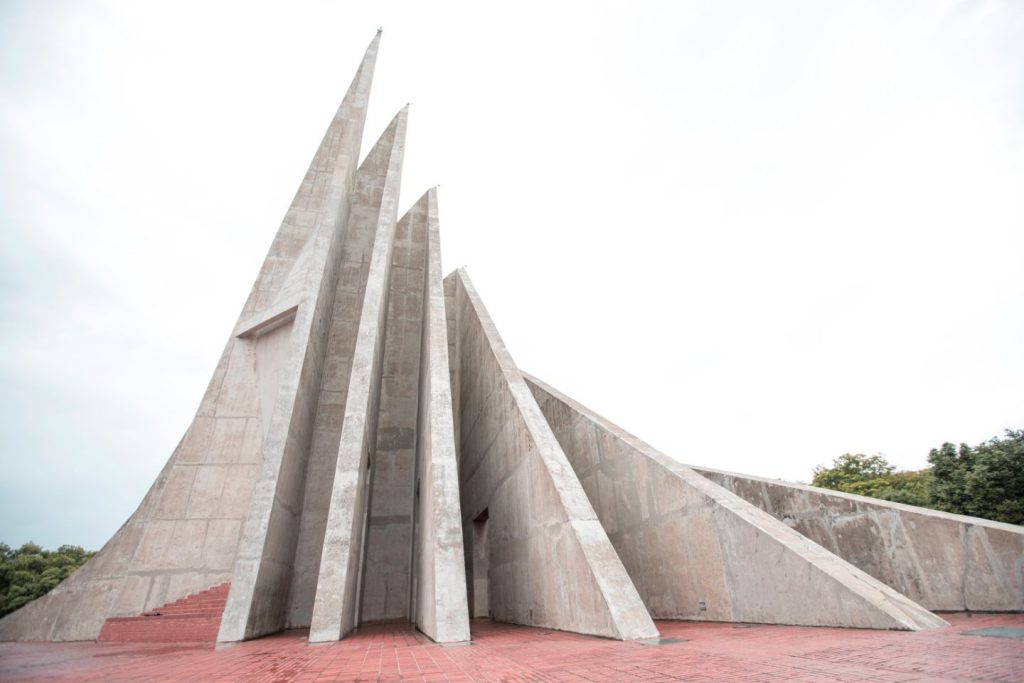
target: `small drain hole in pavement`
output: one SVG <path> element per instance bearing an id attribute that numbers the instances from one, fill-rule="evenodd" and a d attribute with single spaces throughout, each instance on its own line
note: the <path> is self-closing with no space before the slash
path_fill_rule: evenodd
<path id="1" fill-rule="evenodd" d="M 1024 629 L 1020 628 L 998 627 L 992 627 L 962 632 L 962 635 L 989 637 L 1018 638 L 1024 638 Z"/>
<path id="2" fill-rule="evenodd" d="M 650 646 L 661 646 L 682 643 L 689 642 L 684 639 L 668 637 L 669 638 L 661 638 L 647 639 L 638 641 L 641 645 Z"/>

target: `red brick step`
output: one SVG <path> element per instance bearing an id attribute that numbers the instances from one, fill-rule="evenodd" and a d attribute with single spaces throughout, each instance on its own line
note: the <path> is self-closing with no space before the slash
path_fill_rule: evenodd
<path id="1" fill-rule="evenodd" d="M 139 616 L 107 618 L 98 639 L 102 642 L 215 642 L 231 582 L 221 584 L 146 612 Z"/>

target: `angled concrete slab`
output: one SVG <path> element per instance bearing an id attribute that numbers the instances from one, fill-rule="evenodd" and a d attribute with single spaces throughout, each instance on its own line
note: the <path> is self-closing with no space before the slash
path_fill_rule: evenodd
<path id="1" fill-rule="evenodd" d="M 301 502 L 301 520 L 298 531 L 288 601 L 287 628 L 308 628 L 311 622 L 318 573 L 337 458 L 358 330 L 370 272 L 367 266 L 371 260 L 382 212 L 386 221 L 393 219 L 383 204 L 388 175 L 380 171 L 391 163 L 399 122 L 397 116 L 374 145 L 357 174 L 349 229 L 341 255 L 331 321 L 326 343 L 326 354 L 319 382 L 319 392 Z"/>
<path id="2" fill-rule="evenodd" d="M 299 379 L 318 364 L 319 317 L 330 304 L 322 288 L 332 285 L 333 257 L 344 235 L 379 38 L 369 44 L 356 75 L 333 118 L 276 235 L 191 425 L 137 510 L 95 557 L 49 594 L 0 621 L 0 639 L 84 640 L 97 638 L 106 617 L 134 615 L 229 580 L 245 594 L 255 590 L 255 565 L 238 572 L 236 556 L 243 524 L 256 508 L 269 509 L 279 492 L 273 472 L 289 468 L 292 461 L 302 459 L 295 442 L 309 420 L 308 386 Z"/>
<path id="3" fill-rule="evenodd" d="M 324 257 L 325 269 L 320 271 L 319 250 L 304 247 L 297 262 L 302 263 L 304 252 L 316 267 L 309 275 L 286 278 L 285 282 L 304 280 L 317 304 L 309 335 L 302 337 L 301 361 L 281 388 L 296 396 L 289 420 L 270 433 L 283 435 L 277 442 L 270 441 L 262 456 L 261 468 L 238 550 L 233 580 L 218 639 L 223 642 L 242 640 L 278 631 L 289 625 L 289 606 L 303 513 L 309 458 L 317 428 L 333 398 L 322 393 L 324 378 L 329 379 L 333 368 L 326 368 L 335 310 L 338 280 L 344 277 L 344 250 L 367 231 L 363 214 L 370 211 L 393 232 L 394 206 L 397 200 L 397 186 L 389 197 L 385 188 L 379 195 L 379 204 L 367 208 L 362 200 L 378 198 L 373 189 L 397 156 L 399 169 L 404 138 L 404 114 L 400 114 L 388 127 L 352 179 L 352 189 L 344 196 L 345 225 L 332 228 L 335 234 Z M 279 395 L 274 410 L 293 405 Z M 368 232 L 379 237 L 379 228 L 373 224 Z M 373 283 L 368 273 L 365 288 L 369 292 Z"/>
<path id="4" fill-rule="evenodd" d="M 947 626 L 944 620 L 816 544 L 753 505 L 665 455 L 535 378 L 527 380 L 552 430 L 568 456 L 612 542 L 654 618 L 915 630 Z"/>
<path id="5" fill-rule="evenodd" d="M 496 620 L 624 639 L 652 638 L 658 633 L 563 452 L 464 270 L 448 275 L 456 340 L 452 364 L 457 366 L 460 438 L 459 463 L 463 529 L 474 617 L 490 615 Z"/>
<path id="6" fill-rule="evenodd" d="M 337 640 L 358 624 L 362 553 L 365 539 L 368 510 L 371 456 L 375 449 L 390 276 L 395 239 L 397 213 L 408 111 L 407 106 L 396 116 L 382 140 L 390 140 L 381 147 L 389 152 L 381 157 L 368 157 L 367 175 L 378 179 L 382 187 L 380 204 L 368 269 L 345 400 L 343 418 L 319 567 L 310 630 L 310 642 Z"/>
<path id="7" fill-rule="evenodd" d="M 1024 611 L 1024 527 L 780 481 L 698 467 L 693 469 L 786 524 L 831 552 L 929 609 L 947 611 Z"/>
<path id="8" fill-rule="evenodd" d="M 419 372 L 419 403 L 416 469 L 415 579 L 413 586 L 414 620 L 420 630 L 437 642 L 448 643 L 470 640 L 469 617 L 464 557 L 453 404 L 451 394 L 447 324 L 441 265 L 437 196 L 436 188 L 430 190 L 410 211 L 410 223 L 426 228 L 427 259 L 425 277 L 424 312 L 422 326 L 422 353 Z"/>

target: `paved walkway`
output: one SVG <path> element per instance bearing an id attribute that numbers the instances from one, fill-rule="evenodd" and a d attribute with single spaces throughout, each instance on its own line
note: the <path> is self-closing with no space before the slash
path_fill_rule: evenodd
<path id="1" fill-rule="evenodd" d="M 971 636 L 963 632 L 996 626 L 1024 630 L 1024 615 L 953 615 L 945 615 L 952 627 L 917 633 L 794 627 L 674 622 L 658 622 L 664 640 L 663 644 L 628 643 L 478 620 L 473 623 L 473 644 L 442 648 L 400 623 L 372 625 L 336 644 L 307 647 L 304 632 L 292 632 L 216 650 L 209 646 L 78 643 L 0 643 L 0 681 L 244 681 L 310 683 L 314 681 L 684 681 L 705 682 L 836 681 L 893 683 L 967 681 L 1024 682 L 1024 638 Z"/>

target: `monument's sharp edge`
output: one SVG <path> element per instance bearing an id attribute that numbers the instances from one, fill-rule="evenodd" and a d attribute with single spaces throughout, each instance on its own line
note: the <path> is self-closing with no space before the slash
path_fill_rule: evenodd
<path id="1" fill-rule="evenodd" d="M 320 200 L 312 234 L 302 246 L 279 291 L 289 303 L 298 301 L 292 324 L 279 325 L 252 341 L 256 367 L 266 366 L 277 380 L 276 398 L 272 386 L 258 388 L 260 412 L 267 424 L 256 478 L 235 559 L 231 588 L 218 635 L 220 641 L 236 641 L 282 630 L 286 623 L 286 608 L 296 544 L 301 518 L 303 490 L 338 276 L 339 257 L 347 235 L 357 168 L 359 142 L 373 73 L 378 33 L 333 125 L 339 127 L 339 153 L 331 174 L 311 190 Z M 251 390 L 251 385 L 238 385 L 241 390 Z"/>
<path id="2" fill-rule="evenodd" d="M 937 511 L 798 484 L 690 466 L 699 473 L 780 520 L 818 544 L 920 604 L 932 610 L 1024 611 L 1024 527 Z"/>
<path id="3" fill-rule="evenodd" d="M 277 233 L 232 335 L 225 347 L 193 421 L 137 510 L 92 560 L 48 594 L 0 620 L 0 639 L 83 640 L 97 638 L 106 617 L 133 615 L 232 579 L 241 528 L 248 513 L 264 441 L 279 445 L 283 434 L 269 429 L 277 398 L 295 389 L 304 350 L 300 330 L 311 325 L 314 296 L 309 297 L 301 311 L 294 291 L 289 304 L 302 319 L 290 314 L 270 325 L 261 325 L 261 314 L 280 315 L 276 308 L 289 281 L 313 282 L 317 252 L 320 271 L 330 270 L 327 243 L 336 244 L 347 215 L 347 194 L 355 171 L 378 44 L 376 37 L 367 49 L 359 69 L 329 127 Z M 255 331 L 239 339 L 244 328 Z"/>
<path id="4" fill-rule="evenodd" d="M 449 364 L 448 327 L 442 278 L 436 189 L 431 189 L 410 212 L 414 223 L 422 222 L 426 230 L 427 259 L 425 277 L 424 309 L 419 377 L 419 409 L 416 451 L 417 507 L 415 533 L 415 582 L 413 588 L 414 619 L 419 629 L 437 642 L 456 642 L 470 640 L 470 634 L 455 438 Z"/>
<path id="5" fill-rule="evenodd" d="M 487 548 L 467 549 L 475 579 L 470 585 L 474 594 L 487 587 L 487 608 L 494 619 L 622 639 L 652 638 L 658 634 L 637 592 L 605 534 L 578 480 L 511 358 L 465 272 L 459 271 L 448 276 L 455 281 L 456 354 L 461 434 L 459 460 L 463 526 L 472 542 Z M 479 594 L 470 599 L 476 617 L 482 607 Z"/>
<path id="6" fill-rule="evenodd" d="M 568 456 L 612 541 L 654 618 L 663 618 L 917 630 L 947 625 L 944 620 L 832 554 L 744 500 L 661 453 L 562 394 L 531 377 L 527 380 L 556 436 Z"/>
<path id="7" fill-rule="evenodd" d="M 370 455 L 375 447 L 390 275 L 395 237 L 398 199 L 404 150 L 407 113 L 407 106 L 396 117 L 397 127 L 392 151 L 387 166 L 379 170 L 385 182 L 352 360 L 337 458 L 318 574 L 309 638 L 313 642 L 337 640 L 358 624 L 361 564 L 368 508 L 369 484 L 372 480 Z"/>

